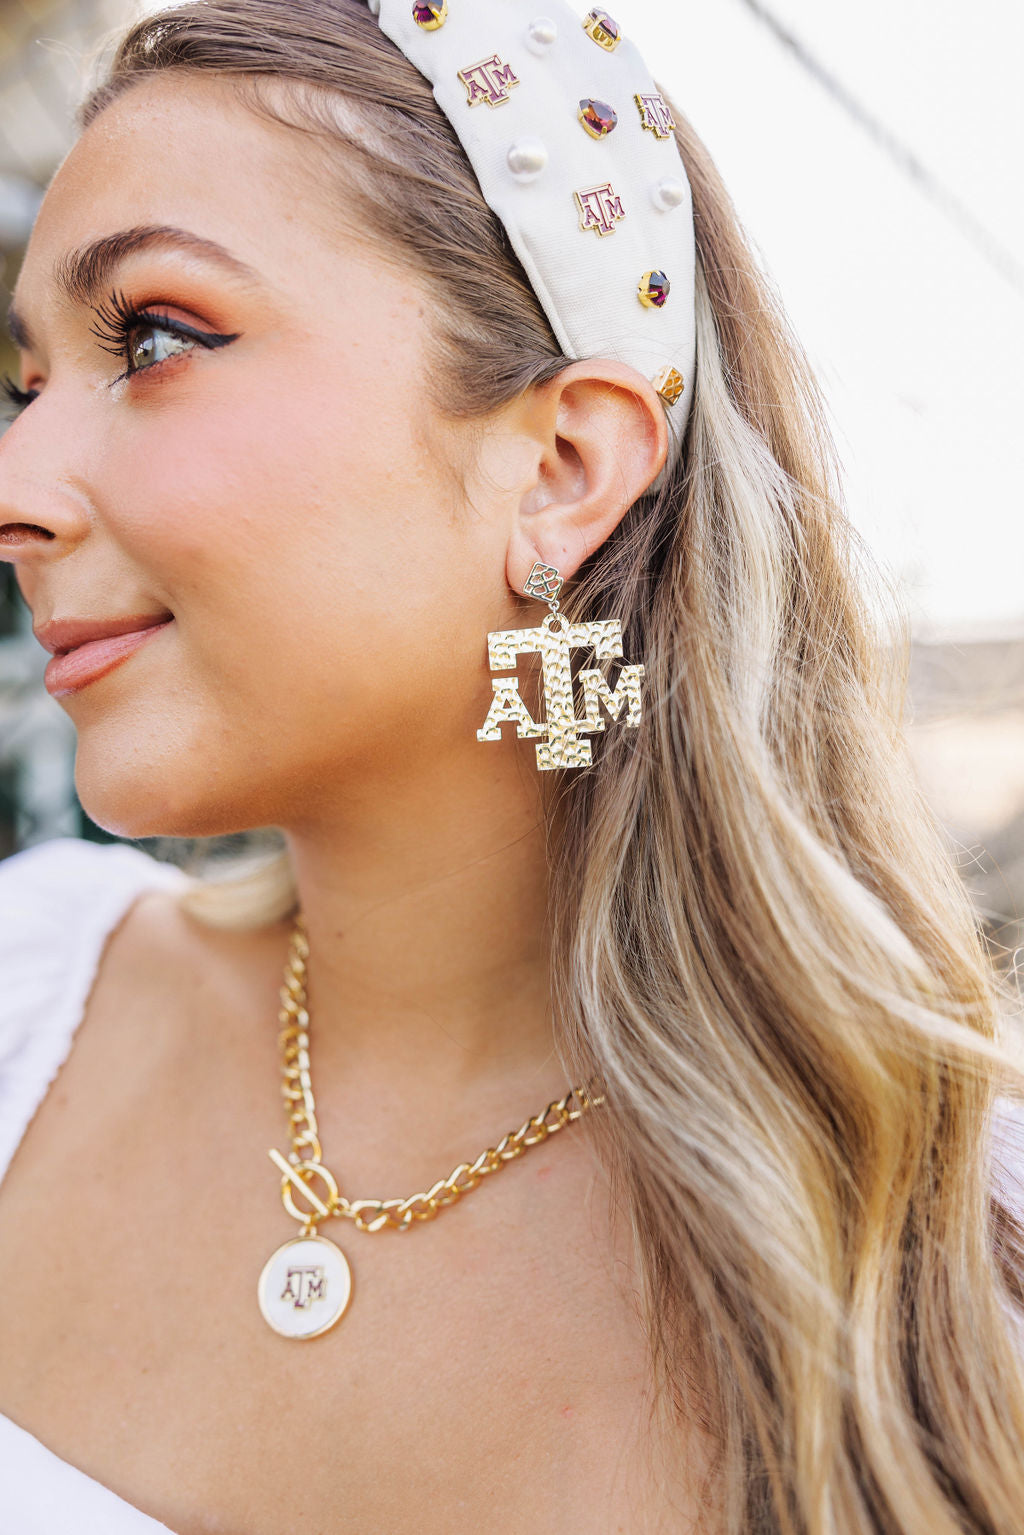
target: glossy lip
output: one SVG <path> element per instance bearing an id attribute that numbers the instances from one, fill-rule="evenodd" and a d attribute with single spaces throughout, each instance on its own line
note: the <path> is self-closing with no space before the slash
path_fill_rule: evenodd
<path id="1" fill-rule="evenodd" d="M 139 647 L 174 620 L 168 612 L 108 620 L 65 619 L 51 621 L 36 630 L 37 639 L 54 655 L 44 673 L 44 683 L 51 696 L 59 697 L 76 692 L 105 675 L 130 657 Z"/>
<path id="2" fill-rule="evenodd" d="M 163 611 L 158 613 L 142 614 L 106 620 L 69 618 L 52 620 L 34 630 L 35 636 L 41 645 L 53 655 L 62 655 L 88 642 L 146 630 L 167 621 L 173 615 Z"/>

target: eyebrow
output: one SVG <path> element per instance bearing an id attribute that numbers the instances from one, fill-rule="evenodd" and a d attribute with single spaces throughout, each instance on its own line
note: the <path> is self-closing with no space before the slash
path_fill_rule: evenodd
<path id="1" fill-rule="evenodd" d="M 260 284 L 259 276 L 254 270 L 217 242 L 183 229 L 166 225 L 143 225 L 122 230 L 101 237 L 80 248 L 68 252 L 55 263 L 54 280 L 59 291 L 74 304 L 84 306 L 97 298 L 112 274 L 123 261 L 139 251 L 154 248 L 179 250 L 215 263 L 247 285 Z M 14 345 L 23 350 L 33 349 L 30 329 L 12 301 L 7 314 L 7 326 Z"/>

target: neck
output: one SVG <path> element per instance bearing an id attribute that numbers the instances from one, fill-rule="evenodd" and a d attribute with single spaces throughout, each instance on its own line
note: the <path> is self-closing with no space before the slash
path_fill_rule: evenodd
<path id="1" fill-rule="evenodd" d="M 414 1080 L 425 1090 L 533 1081 L 539 1094 L 559 1096 L 568 1086 L 555 1056 L 549 992 L 550 970 L 547 913 L 547 856 L 539 787 L 511 752 L 498 772 L 489 761 L 471 778 L 447 769 L 400 782 L 375 780 L 371 788 L 348 789 L 344 809 L 287 833 L 309 938 L 308 995 L 318 1054 L 337 1051 L 349 1080 Z"/>

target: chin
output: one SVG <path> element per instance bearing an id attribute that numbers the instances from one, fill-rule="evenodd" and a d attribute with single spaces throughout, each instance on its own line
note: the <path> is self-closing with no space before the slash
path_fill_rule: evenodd
<path id="1" fill-rule="evenodd" d="M 80 803 L 91 820 L 109 834 L 132 841 L 151 837 L 208 838 L 251 830 L 258 823 L 248 813 L 251 807 L 226 797 L 222 788 L 216 791 L 200 763 L 183 763 L 177 772 L 170 764 L 155 765 L 134 758 L 95 754 L 80 745 L 76 759 L 75 783 Z"/>

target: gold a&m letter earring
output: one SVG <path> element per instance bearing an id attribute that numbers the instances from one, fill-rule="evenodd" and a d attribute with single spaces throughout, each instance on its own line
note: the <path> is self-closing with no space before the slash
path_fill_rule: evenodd
<path id="1" fill-rule="evenodd" d="M 500 741 L 502 723 L 516 723 L 518 738 L 535 738 L 538 770 L 587 767 L 592 761 L 591 744 L 585 737 L 606 730 L 604 710 L 614 722 L 625 709 L 624 725 L 635 729 L 641 720 L 641 682 L 645 674 L 643 665 L 627 665 L 620 668 L 614 691 L 600 669 L 584 669 L 578 673 L 582 691 L 582 718 L 576 714 L 571 663 L 572 650 L 592 651 L 597 661 L 616 660 L 623 656 L 622 623 L 617 619 L 570 624 L 559 612 L 563 579 L 556 568 L 536 561 L 525 584 L 525 594 L 547 603 L 550 611 L 538 627 L 492 632 L 488 635 L 489 664 L 492 671 L 512 671 L 520 654 L 540 653 L 542 667 L 542 687 L 546 719 L 542 724 L 533 720 L 520 694 L 518 677 L 492 678 L 494 695 L 484 726 L 476 732 L 479 742 Z"/>

